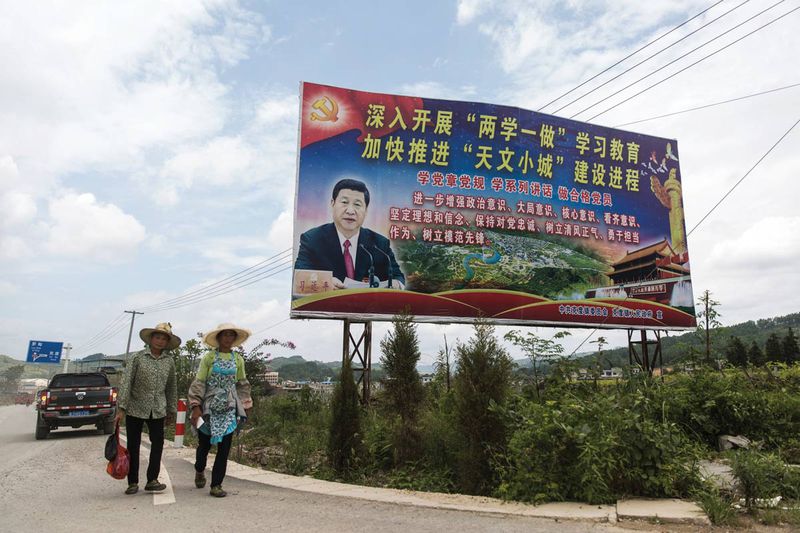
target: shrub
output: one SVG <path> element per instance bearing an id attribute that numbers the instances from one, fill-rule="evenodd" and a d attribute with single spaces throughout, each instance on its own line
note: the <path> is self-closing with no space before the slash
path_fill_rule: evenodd
<path id="1" fill-rule="evenodd" d="M 399 422 L 394 429 L 394 441 L 395 463 L 400 464 L 419 457 L 420 439 L 417 424 L 418 413 L 424 397 L 424 391 L 416 366 L 420 358 L 419 343 L 415 326 L 412 321 L 413 317 L 408 314 L 400 314 L 393 318 L 393 328 L 381 342 L 382 355 L 381 362 L 386 373 L 384 397 L 388 408 L 398 415 Z"/>
<path id="2" fill-rule="evenodd" d="M 345 359 L 341 370 L 340 379 L 334 391 L 331 403 L 332 417 L 327 450 L 330 464 L 335 473 L 343 477 L 349 476 L 358 456 L 362 443 L 360 424 L 360 412 L 358 392 L 349 360 Z"/>
<path id="3" fill-rule="evenodd" d="M 516 429 L 511 437 L 506 457 L 500 461 L 501 482 L 497 494 L 502 497 L 526 501 L 577 500 L 592 503 L 609 503 L 624 495 L 659 497 L 684 497 L 700 483 L 695 466 L 698 450 L 676 424 L 663 419 L 657 405 L 646 391 L 621 392 L 610 388 L 586 399 L 570 396 L 540 404 L 522 399 L 510 408 Z"/>
<path id="4" fill-rule="evenodd" d="M 747 508 L 752 509 L 755 505 L 755 499 L 768 499 L 780 495 L 787 472 L 787 468 L 777 455 L 750 450 L 744 450 L 734 454 L 732 462 L 732 472 L 737 479 Z"/>
<path id="5" fill-rule="evenodd" d="M 458 345 L 456 352 L 457 368 L 454 380 L 455 416 L 459 433 L 463 441 L 459 461 L 459 485 L 462 491 L 473 494 L 488 494 L 496 482 L 491 463 L 492 453 L 499 453 L 506 443 L 506 428 L 502 414 L 491 406 L 503 406 L 508 396 L 511 371 L 513 363 L 494 335 L 494 328 L 485 321 L 480 320 L 475 322 L 474 335 L 466 345 Z"/>

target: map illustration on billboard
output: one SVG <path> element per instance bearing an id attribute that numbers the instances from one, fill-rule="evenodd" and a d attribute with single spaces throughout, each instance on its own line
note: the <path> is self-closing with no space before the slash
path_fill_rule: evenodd
<path id="1" fill-rule="evenodd" d="M 609 128 L 507 106 L 371 93 L 303 82 L 294 224 L 294 263 L 291 317 L 385 320 L 406 309 L 420 322 L 469 322 L 482 316 L 497 324 L 584 326 L 611 328 L 687 329 L 696 326 L 684 216 L 677 141 Z"/>

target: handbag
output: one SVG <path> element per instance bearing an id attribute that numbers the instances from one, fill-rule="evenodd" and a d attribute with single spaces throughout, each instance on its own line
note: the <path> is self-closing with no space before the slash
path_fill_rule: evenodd
<path id="1" fill-rule="evenodd" d="M 119 439 L 119 424 L 116 425 L 114 436 L 116 444 L 116 454 L 113 460 L 110 460 L 106 468 L 106 472 L 115 479 L 123 479 L 127 477 L 130 466 L 130 462 L 129 453 L 126 447 L 123 446 Z"/>
<path id="2" fill-rule="evenodd" d="M 118 451 L 118 424 L 117 428 L 114 433 L 109 436 L 105 444 L 104 454 L 106 461 L 112 461 L 116 458 Z"/>

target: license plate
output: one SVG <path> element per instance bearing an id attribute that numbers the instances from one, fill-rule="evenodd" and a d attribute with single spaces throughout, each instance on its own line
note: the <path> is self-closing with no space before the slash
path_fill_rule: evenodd
<path id="1" fill-rule="evenodd" d="M 80 411 L 73 411 L 69 413 L 69 416 L 87 416 L 91 413 L 87 410 L 82 410 Z"/>

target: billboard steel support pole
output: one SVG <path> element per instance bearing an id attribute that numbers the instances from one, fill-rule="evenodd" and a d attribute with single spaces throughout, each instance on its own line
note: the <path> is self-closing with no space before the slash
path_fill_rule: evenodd
<path id="1" fill-rule="evenodd" d="M 341 362 L 350 361 L 352 371 L 360 373 L 356 381 L 357 385 L 361 387 L 361 402 L 364 406 L 368 405 L 370 400 L 371 370 L 372 321 L 358 322 L 345 319 L 343 327 L 343 358 Z M 350 327 L 354 324 L 363 324 L 363 329 L 357 341 Z"/>
<path id="2" fill-rule="evenodd" d="M 655 338 L 651 339 L 647 339 L 647 330 L 640 330 L 640 340 L 634 340 L 634 330 L 628 329 L 629 364 L 632 366 L 637 365 L 645 372 L 652 376 L 657 364 L 661 370 L 663 380 L 663 363 L 661 339 L 661 330 L 652 330 Z M 642 352 L 637 351 L 637 345 Z M 654 347 L 651 353 L 650 346 Z"/>

